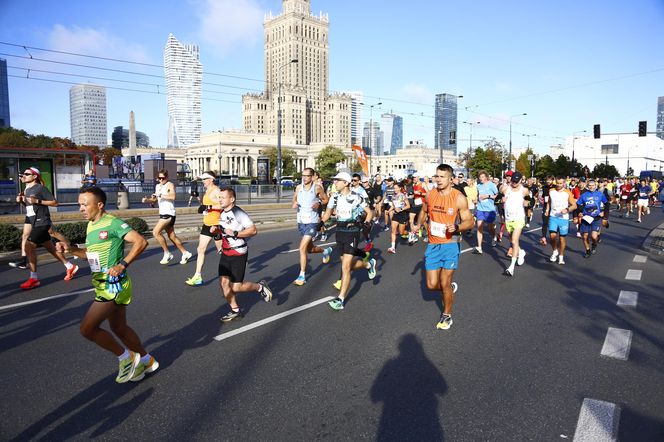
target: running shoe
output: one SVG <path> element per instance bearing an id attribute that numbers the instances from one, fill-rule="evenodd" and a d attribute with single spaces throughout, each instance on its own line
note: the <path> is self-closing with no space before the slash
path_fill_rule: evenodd
<path id="1" fill-rule="evenodd" d="M 193 255 L 191 252 L 187 251 L 188 252 L 183 253 L 180 263 L 181 265 L 187 264 L 187 262 L 191 259 Z"/>
<path id="2" fill-rule="evenodd" d="M 588 258 L 591 257 L 591 252 L 590 250 L 586 250 L 583 256 L 584 258 Z"/>
<path id="3" fill-rule="evenodd" d="M 581 233 L 577 231 L 576 233 L 576 237 L 580 238 L 582 237 Z"/>
<path id="4" fill-rule="evenodd" d="M 237 319 L 241 319 L 242 318 L 242 314 L 240 310 L 236 311 L 230 310 L 227 314 L 221 317 L 220 320 L 222 322 L 230 322 Z"/>
<path id="5" fill-rule="evenodd" d="M 419 240 L 417 236 L 418 235 L 413 234 L 412 238 L 412 242 L 415 243 L 419 241 Z"/>
<path id="6" fill-rule="evenodd" d="M 160 263 L 160 264 L 164 265 L 169 263 L 173 258 L 173 255 L 170 253 L 165 253 Z"/>
<path id="7" fill-rule="evenodd" d="M 385 226 L 383 229 L 383 231 L 387 232 L 388 231 L 390 230 L 390 226 L 386 225 Z"/>
<path id="8" fill-rule="evenodd" d="M 481 248 L 479 247 L 474 247 L 472 251 L 472 253 L 478 255 L 483 254 L 483 252 Z"/>
<path id="9" fill-rule="evenodd" d="M 64 278 L 64 281 L 70 281 L 75 275 L 78 271 L 80 266 L 74 265 L 72 267 L 66 270 L 66 274 Z"/>
<path id="10" fill-rule="evenodd" d="M 331 254 L 333 249 L 331 248 L 333 247 L 328 247 L 324 249 L 323 254 L 322 262 L 325 264 L 329 263 Z"/>
<path id="11" fill-rule="evenodd" d="M 530 228 L 530 224 L 528 223 L 526 223 L 525 227 L 528 228 Z"/>
<path id="12" fill-rule="evenodd" d="M 591 247 L 591 252 L 592 254 L 596 254 L 597 250 L 597 244 L 592 244 Z"/>
<path id="13" fill-rule="evenodd" d="M 40 282 L 38 279 L 34 278 L 29 278 L 29 279 L 20 285 L 20 288 L 24 290 L 29 290 L 40 286 Z"/>
<path id="14" fill-rule="evenodd" d="M 452 282 L 451 285 L 453 292 L 454 293 L 456 293 L 458 289 L 458 284 L 456 282 Z"/>
<path id="15" fill-rule="evenodd" d="M 334 283 L 333 282 L 333 287 L 337 290 L 341 290 L 341 281 L 340 279 L 338 280 Z"/>
<path id="16" fill-rule="evenodd" d="M 185 283 L 191 286 L 199 286 L 203 284 L 203 281 L 201 276 L 199 275 L 195 275 L 185 281 Z"/>
<path id="17" fill-rule="evenodd" d="M 301 286 L 305 284 L 306 282 L 305 276 L 301 275 L 299 275 L 294 282 L 295 285 Z"/>
<path id="18" fill-rule="evenodd" d="M 642 222 L 641 219 L 637 219 L 637 222 L 640 223 Z"/>
<path id="19" fill-rule="evenodd" d="M 559 254 L 558 250 L 554 250 L 550 258 L 549 259 L 550 262 L 555 262 L 557 259 L 559 255 Z"/>
<path id="20" fill-rule="evenodd" d="M 558 256 L 558 263 L 559 265 L 563 265 L 565 264 L 564 257 L 565 256 L 562 255 Z"/>
<path id="21" fill-rule="evenodd" d="M 436 326 L 437 329 L 443 330 L 447 330 L 452 326 L 453 322 L 451 315 L 442 314 L 439 321 Z"/>
<path id="22" fill-rule="evenodd" d="M 525 260 L 526 253 L 525 250 L 521 249 L 520 248 L 517 261 L 517 265 L 521 266 L 524 264 Z"/>
<path id="23" fill-rule="evenodd" d="M 116 383 L 125 383 L 130 380 L 133 376 L 137 367 L 140 363 L 140 357 L 139 353 L 129 351 L 128 357 L 124 358 L 119 361 L 119 368 L 118 375 L 116 378 Z"/>
<path id="24" fill-rule="evenodd" d="M 504 272 L 505 275 L 509 276 L 513 276 L 514 274 L 514 270 L 510 268 L 506 268 Z"/>
<path id="25" fill-rule="evenodd" d="M 145 374 L 153 373 L 159 368 L 159 364 L 154 357 L 151 356 L 147 364 L 140 362 L 136 368 L 133 376 L 129 381 L 136 382 L 142 380 L 145 376 Z"/>
<path id="26" fill-rule="evenodd" d="M 376 274 L 376 260 L 374 259 L 370 259 L 368 263 L 369 263 L 368 273 L 368 277 L 371 281 L 372 280 L 375 278 Z"/>
<path id="27" fill-rule="evenodd" d="M 272 292 L 267 283 L 264 279 L 258 282 L 262 287 L 262 288 L 259 293 L 264 301 L 266 302 L 270 302 L 271 301 L 273 296 Z"/>
<path id="28" fill-rule="evenodd" d="M 370 252 L 373 248 L 373 243 L 372 241 L 368 241 L 365 246 L 364 249 L 365 252 Z"/>
<path id="29" fill-rule="evenodd" d="M 320 236 L 320 241 L 326 241 L 328 237 L 326 233 L 322 233 Z"/>
<path id="30" fill-rule="evenodd" d="M 402 238 L 400 239 L 407 239 L 409 238 L 409 234 L 403 234 L 399 236 Z"/>
<path id="31" fill-rule="evenodd" d="M 370 252 L 365 252 L 364 257 L 361 259 L 365 262 L 369 262 L 370 256 L 371 256 Z"/>
<path id="32" fill-rule="evenodd" d="M 23 256 L 21 259 L 14 261 L 8 263 L 9 266 L 15 268 L 26 269 L 27 267 L 27 257 Z"/>
<path id="33" fill-rule="evenodd" d="M 491 246 L 494 247 L 496 246 L 498 242 L 496 238 L 494 237 L 493 237 L 491 242 Z"/>
<path id="34" fill-rule="evenodd" d="M 339 311 L 344 309 L 344 302 L 340 298 L 336 298 L 328 302 L 328 305 L 334 310 Z"/>
<path id="35" fill-rule="evenodd" d="M 391 254 L 396 254 L 396 249 L 392 247 L 391 247 L 389 248 L 388 248 L 387 252 Z"/>

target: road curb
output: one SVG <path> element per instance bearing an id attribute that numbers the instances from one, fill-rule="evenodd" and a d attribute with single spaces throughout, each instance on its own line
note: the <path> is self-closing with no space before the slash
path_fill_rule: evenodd
<path id="1" fill-rule="evenodd" d="M 647 236 L 642 244 L 641 249 L 645 250 L 651 257 L 658 261 L 664 261 L 664 222 L 657 227 L 652 230 Z"/>

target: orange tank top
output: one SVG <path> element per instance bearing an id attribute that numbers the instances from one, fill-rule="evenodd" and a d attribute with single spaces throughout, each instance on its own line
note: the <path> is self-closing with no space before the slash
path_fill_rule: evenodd
<path id="1" fill-rule="evenodd" d="M 447 225 L 456 223 L 458 216 L 458 210 L 456 204 L 457 199 L 462 193 L 452 187 L 447 195 L 443 195 L 438 189 L 434 189 L 429 192 L 426 197 L 427 205 L 427 212 L 429 220 L 427 226 L 427 230 L 430 244 L 434 244 L 455 243 L 460 241 L 460 236 L 454 236 L 446 231 Z"/>
<path id="2" fill-rule="evenodd" d="M 219 224 L 220 217 L 221 213 L 221 209 L 212 209 L 207 211 L 204 215 L 203 221 L 204 225 L 209 226 L 214 226 Z M 212 206 L 216 204 L 211 200 L 207 193 L 203 196 L 203 205 Z"/>

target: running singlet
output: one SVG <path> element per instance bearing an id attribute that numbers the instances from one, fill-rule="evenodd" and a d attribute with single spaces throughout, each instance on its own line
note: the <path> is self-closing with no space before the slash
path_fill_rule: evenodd
<path id="1" fill-rule="evenodd" d="M 427 191 L 427 190 L 423 183 L 419 182 L 414 185 L 414 205 L 416 206 L 420 206 L 423 204 L 423 200 L 426 195 Z"/>
<path id="2" fill-rule="evenodd" d="M 589 216 L 596 218 L 600 216 L 600 212 L 603 210 L 604 206 L 608 201 L 605 196 L 603 192 L 597 190 L 593 192 L 589 191 L 582 193 L 580 197 L 577 201 L 577 203 L 582 209 L 582 214 L 585 216 Z"/>
<path id="3" fill-rule="evenodd" d="M 563 189 L 559 191 L 555 188 L 551 188 L 549 192 L 550 216 L 559 218 L 564 219 L 569 219 L 569 213 L 562 213 L 562 210 L 568 209 L 570 199 L 573 199 L 572 193 L 567 189 Z"/>
<path id="4" fill-rule="evenodd" d="M 126 234 L 132 231 L 131 227 L 124 221 L 106 212 L 100 219 L 95 222 L 88 222 L 85 246 L 86 246 L 86 253 L 92 276 L 95 287 L 106 281 L 108 269 L 116 265 L 122 260 L 124 253 L 124 238 Z"/>
<path id="5" fill-rule="evenodd" d="M 521 184 L 516 190 L 511 187 L 506 191 L 503 199 L 504 203 L 505 219 L 507 221 L 523 221 L 525 218 L 523 188 Z"/>
<path id="6" fill-rule="evenodd" d="M 50 212 L 48 206 L 41 204 L 30 204 L 26 202 L 26 216 L 30 224 L 34 227 L 43 227 L 51 225 Z M 29 187 L 26 187 L 24 194 L 25 197 L 31 197 L 35 199 L 41 199 L 47 201 L 55 200 L 48 188 L 40 184 L 35 184 Z"/>
<path id="7" fill-rule="evenodd" d="M 214 226 L 219 224 L 220 214 L 220 209 L 211 209 L 213 210 L 208 210 L 204 212 L 203 223 L 207 226 Z M 208 206 L 212 206 L 215 204 L 208 195 L 207 191 L 203 197 L 202 204 Z"/>
<path id="8" fill-rule="evenodd" d="M 399 193 L 394 195 L 392 199 L 392 204 L 394 208 L 398 210 L 402 210 L 404 209 L 406 205 L 407 195 L 402 192 Z"/>
<path id="9" fill-rule="evenodd" d="M 487 195 L 492 196 L 498 194 L 498 190 L 495 184 L 489 181 L 489 182 L 477 184 L 478 202 L 477 200 L 476 209 L 480 211 L 490 212 L 494 212 L 496 211 L 494 199 L 492 198 L 480 199 L 479 197 L 483 195 Z"/>
<path id="10" fill-rule="evenodd" d="M 349 194 L 345 195 L 337 193 L 332 197 L 328 205 L 328 209 L 336 209 L 337 227 L 337 231 L 359 231 L 360 227 L 357 221 L 362 212 L 368 207 L 366 201 L 358 194 L 351 192 Z"/>
<path id="11" fill-rule="evenodd" d="M 231 210 L 221 212 L 219 222 L 220 228 L 239 232 L 254 225 L 248 214 L 239 207 L 234 206 Z M 246 240 L 242 238 L 230 236 L 226 234 L 222 234 L 222 253 L 227 256 L 235 256 L 247 254 L 248 249 Z"/>
<path id="12" fill-rule="evenodd" d="M 174 200 L 166 199 L 161 198 L 164 196 L 170 196 L 167 190 L 167 184 L 162 184 L 160 183 L 156 185 L 155 191 L 155 195 L 157 196 L 159 207 L 159 215 L 166 215 L 175 216 L 175 209 Z"/>
<path id="13" fill-rule="evenodd" d="M 311 184 L 309 190 L 304 189 L 304 185 L 300 185 L 297 195 L 298 210 L 297 213 L 297 222 L 301 224 L 309 224 L 318 223 L 320 219 L 319 213 L 312 208 L 315 203 L 320 202 L 316 190 L 317 188 L 315 184 Z"/>
<path id="14" fill-rule="evenodd" d="M 427 213 L 429 220 L 427 224 L 427 229 L 429 240 L 429 244 L 436 244 L 455 243 L 460 241 L 460 236 L 455 236 L 448 234 L 446 225 L 455 224 L 458 216 L 458 211 L 456 203 L 459 196 L 464 196 L 458 189 L 450 188 L 447 195 L 443 195 L 438 189 L 434 189 L 429 192 L 426 199 L 427 205 Z"/>

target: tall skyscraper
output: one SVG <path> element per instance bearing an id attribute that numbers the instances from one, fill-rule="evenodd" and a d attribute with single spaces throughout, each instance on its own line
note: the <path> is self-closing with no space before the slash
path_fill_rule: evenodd
<path id="1" fill-rule="evenodd" d="M 312 14 L 309 0 L 283 0 L 283 10 L 280 16 L 267 15 L 264 22 L 265 74 L 266 90 L 260 94 L 248 94 L 243 97 L 244 130 L 248 132 L 277 134 L 277 111 L 281 108 L 282 122 L 281 134 L 305 145 L 320 143 L 349 146 L 351 141 L 351 97 L 345 94 L 329 94 L 329 17 L 321 13 L 318 17 Z"/>
<path id="2" fill-rule="evenodd" d="M 107 122 L 106 89 L 102 86 L 87 83 L 73 86 L 70 90 L 70 112 L 71 140 L 78 145 L 96 146 L 100 148 L 107 148 Z"/>
<path id="3" fill-rule="evenodd" d="M 657 116 L 656 132 L 656 136 L 660 138 L 660 139 L 664 139 L 664 96 L 660 96 L 662 97 L 658 97 Z"/>
<path id="4" fill-rule="evenodd" d="M 383 151 L 382 140 L 380 136 L 380 123 L 377 121 L 369 122 L 364 123 L 363 137 L 363 141 L 362 146 L 367 154 L 373 156 L 381 156 Z"/>
<path id="5" fill-rule="evenodd" d="M 202 65 L 199 60 L 199 49 L 197 45 L 181 43 L 170 33 L 164 51 L 164 63 L 168 102 L 169 127 L 168 132 L 168 147 L 183 148 L 200 141 L 201 123 Z"/>
<path id="6" fill-rule="evenodd" d="M 362 123 L 363 97 L 363 93 L 360 91 L 348 91 L 344 93 L 351 97 L 351 145 L 361 145 L 362 143 L 363 132 Z"/>
<path id="7" fill-rule="evenodd" d="M 396 150 L 403 147 L 403 119 L 401 116 L 391 113 L 384 113 L 381 117 L 381 125 L 384 141 L 384 152 L 391 155 L 395 155 Z"/>
<path id="8" fill-rule="evenodd" d="M 7 68 L 7 64 L 5 59 L 0 59 L 0 127 L 11 127 L 10 118 L 9 96 L 8 87 Z"/>
<path id="9" fill-rule="evenodd" d="M 452 152 L 455 156 L 457 153 L 457 96 L 450 94 L 444 93 L 442 94 L 437 94 L 435 98 L 435 125 L 434 132 L 435 148 L 442 149 Z"/>

